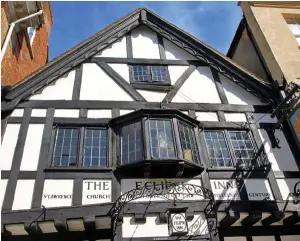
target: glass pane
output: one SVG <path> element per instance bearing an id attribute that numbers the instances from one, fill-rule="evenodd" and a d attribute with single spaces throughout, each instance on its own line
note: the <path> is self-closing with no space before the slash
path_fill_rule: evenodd
<path id="1" fill-rule="evenodd" d="M 58 127 L 57 129 L 56 136 L 55 145 L 53 153 L 53 159 L 52 165 L 55 166 L 76 166 L 77 164 L 78 147 L 79 129 L 77 128 L 64 128 Z"/>
<path id="2" fill-rule="evenodd" d="M 88 129 L 85 130 L 84 143 L 83 165 L 83 166 L 90 167 L 92 166 L 105 167 L 107 166 L 106 152 L 107 148 L 107 129 L 86 128 Z"/>
<path id="3" fill-rule="evenodd" d="M 172 125 L 170 120 L 155 120 L 151 119 L 153 120 L 149 120 L 150 142 L 151 154 L 152 158 L 164 158 L 166 159 L 175 157 L 175 154 L 174 139 L 172 131 Z"/>
<path id="4" fill-rule="evenodd" d="M 183 153 L 183 157 L 184 159 L 196 162 L 198 162 L 198 154 L 196 142 L 195 135 L 193 128 L 181 122 L 179 122 L 179 133 L 182 149 Z"/>
<path id="5" fill-rule="evenodd" d="M 129 125 L 122 127 L 121 132 L 121 160 L 122 164 L 130 163 L 138 161 L 142 159 L 142 139 L 141 122 L 136 122 Z"/>
<path id="6" fill-rule="evenodd" d="M 152 81 L 157 82 L 166 82 L 167 80 L 167 78 L 166 67 L 162 66 L 152 66 L 151 69 L 152 77 Z"/>
<path id="7" fill-rule="evenodd" d="M 228 147 L 226 142 L 225 139 L 224 133 L 221 131 L 205 131 L 205 140 L 211 163 L 214 166 L 232 166 L 232 162 L 229 153 Z M 236 138 L 236 136 L 232 134 L 232 139 Z"/>
<path id="8" fill-rule="evenodd" d="M 148 68 L 147 66 L 135 65 L 136 66 L 132 66 L 132 68 L 133 80 L 137 82 L 145 82 L 149 81 L 149 77 Z"/>

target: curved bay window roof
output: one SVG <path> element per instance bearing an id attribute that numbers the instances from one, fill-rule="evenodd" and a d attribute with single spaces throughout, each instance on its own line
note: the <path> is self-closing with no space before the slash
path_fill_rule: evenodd
<path id="1" fill-rule="evenodd" d="M 143 109 L 114 119 L 112 122 L 116 127 L 117 133 L 117 139 L 118 166 L 117 171 L 122 175 L 127 175 L 139 177 L 177 177 L 197 175 L 201 173 L 203 169 L 200 163 L 197 140 L 196 138 L 199 122 L 177 110 L 167 109 Z"/>

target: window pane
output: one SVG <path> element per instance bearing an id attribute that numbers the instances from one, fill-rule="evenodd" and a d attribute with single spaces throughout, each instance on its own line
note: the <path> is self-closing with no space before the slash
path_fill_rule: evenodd
<path id="1" fill-rule="evenodd" d="M 121 132 L 121 160 L 122 164 L 125 164 L 134 162 L 138 161 L 142 159 L 143 152 L 142 147 L 142 139 L 141 122 L 136 122 L 129 125 L 122 127 Z"/>
<path id="2" fill-rule="evenodd" d="M 184 159 L 196 162 L 198 161 L 198 154 L 197 149 L 195 136 L 193 128 L 181 122 L 179 122 L 179 133 L 182 149 L 183 153 L 183 157 Z"/>
<path id="3" fill-rule="evenodd" d="M 132 68 L 133 80 L 139 82 L 145 82 L 149 81 L 149 75 L 147 66 L 135 65 L 136 66 L 132 66 Z"/>
<path id="4" fill-rule="evenodd" d="M 211 163 L 214 166 L 232 166 L 232 162 L 230 157 L 228 148 L 227 144 L 225 140 L 224 133 L 220 131 L 205 131 L 205 139 L 206 145 Z M 232 139 L 237 138 L 234 136 L 232 136 Z"/>
<path id="5" fill-rule="evenodd" d="M 175 157 L 175 153 L 174 140 L 172 131 L 171 122 L 170 120 L 152 120 L 149 120 L 150 142 L 151 154 L 152 158 L 173 158 Z"/>
<path id="6" fill-rule="evenodd" d="M 250 136 L 247 132 L 243 131 L 236 132 L 230 131 L 229 134 L 230 138 L 238 164 L 245 164 L 245 166 L 249 166 L 250 162 L 254 155 L 255 151 Z"/>
<path id="7" fill-rule="evenodd" d="M 76 166 L 77 164 L 78 152 L 78 147 L 79 129 L 77 128 L 62 128 L 58 127 L 57 130 L 56 137 L 55 146 L 53 154 L 53 166 Z"/>
<path id="8" fill-rule="evenodd" d="M 166 82 L 167 80 L 166 67 L 162 66 L 153 66 L 151 67 L 152 77 L 152 81 L 157 82 Z"/>
<path id="9" fill-rule="evenodd" d="M 98 129 L 88 128 L 85 130 L 84 145 L 83 166 L 92 167 L 90 166 L 105 167 L 107 166 L 106 152 L 107 148 L 107 129 Z"/>

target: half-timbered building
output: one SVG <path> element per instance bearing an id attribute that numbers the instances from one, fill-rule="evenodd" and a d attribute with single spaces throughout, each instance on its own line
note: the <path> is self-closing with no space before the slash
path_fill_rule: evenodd
<path id="1" fill-rule="evenodd" d="M 284 132 L 276 127 L 276 118 L 269 118 L 277 102 L 277 92 L 271 84 L 243 68 L 211 47 L 146 9 L 139 8 L 50 62 L 13 88 L 2 93 L 1 201 L 2 205 L 2 238 L 9 241 L 42 240 L 154 240 L 295 241 L 300 240 L 300 232 L 296 225 L 300 220 L 297 185 L 300 181 L 299 169 L 299 157 L 293 151 Z"/>

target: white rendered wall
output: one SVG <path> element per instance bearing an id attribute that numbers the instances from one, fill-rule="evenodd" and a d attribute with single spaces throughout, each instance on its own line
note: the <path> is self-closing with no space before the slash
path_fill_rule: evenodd
<path id="1" fill-rule="evenodd" d="M 247 122 L 247 120 L 245 114 L 241 113 L 224 113 L 225 119 L 226 121 L 231 122 Z"/>
<path id="2" fill-rule="evenodd" d="M 152 91 L 144 90 L 137 90 L 146 100 L 148 102 L 161 102 L 164 98 L 166 96 L 167 92 Z"/>
<path id="3" fill-rule="evenodd" d="M 2 206 L 5 194 L 7 183 L 8 180 L 6 179 L 1 179 L 0 182 L 0 206 L 2 209 Z"/>
<path id="4" fill-rule="evenodd" d="M 125 58 L 127 57 L 126 46 L 126 37 L 123 37 L 107 47 L 101 52 L 96 55 L 98 57 L 116 57 Z"/>
<path id="5" fill-rule="evenodd" d="M 277 123 L 277 121 L 278 121 L 276 117 L 272 118 L 271 119 L 271 114 L 261 113 L 253 113 L 253 117 L 254 121 L 258 121 L 258 123 Z"/>
<path id="6" fill-rule="evenodd" d="M 50 85 L 43 90 L 42 93 L 34 95 L 29 98 L 31 100 L 72 100 L 73 89 L 75 77 L 75 70 L 68 73 L 67 77 L 62 77 L 55 81 L 54 85 Z"/>
<path id="7" fill-rule="evenodd" d="M 167 39 L 163 38 L 164 45 L 165 49 L 166 59 L 181 60 L 196 60 L 196 58 L 190 54 L 169 41 Z"/>
<path id="8" fill-rule="evenodd" d="M 32 111 L 31 116 L 34 117 L 46 117 L 46 115 L 47 109 L 32 109 Z"/>
<path id="9" fill-rule="evenodd" d="M 20 124 L 9 124 L 6 126 L 6 130 L 2 141 L 1 150 L 1 170 L 9 170 L 11 169 L 12 161 L 16 145 L 18 138 L 19 131 L 20 127 Z"/>
<path id="10" fill-rule="evenodd" d="M 62 117 L 77 118 L 79 117 L 79 110 L 77 109 L 55 109 L 54 117 Z"/>
<path id="11" fill-rule="evenodd" d="M 294 193 L 294 187 L 296 183 L 300 181 L 300 179 L 290 178 L 288 178 L 283 179 L 277 179 L 277 184 L 278 182 L 279 189 L 282 195 L 283 200 L 287 200 L 288 198 L 289 193 Z M 289 200 L 291 200 L 294 198 L 290 197 L 289 196 Z"/>
<path id="12" fill-rule="evenodd" d="M 275 237 L 273 236 L 252 236 L 252 240 L 255 241 L 275 241 Z"/>
<path id="13" fill-rule="evenodd" d="M 247 241 L 246 237 L 224 237 L 224 241 Z"/>
<path id="14" fill-rule="evenodd" d="M 43 134 L 44 124 L 29 124 L 27 135 L 24 148 L 20 170 L 29 171 L 33 171 L 37 170 L 38 163 Z"/>
<path id="15" fill-rule="evenodd" d="M 17 184 L 14 199 L 12 207 L 12 211 L 13 210 L 30 209 L 31 207 L 32 198 L 33 194 L 34 184 L 35 180 L 25 180 L 19 179 L 17 182 Z"/>
<path id="16" fill-rule="evenodd" d="M 132 109 L 120 109 L 120 115 L 124 115 L 132 112 L 136 110 Z"/>
<path id="17" fill-rule="evenodd" d="M 171 102 L 176 102 L 191 103 L 195 102 L 200 103 L 221 103 L 215 84 L 213 80 L 212 74 L 209 67 L 198 67 L 190 76 L 185 82 L 179 90 Z"/>
<path id="18" fill-rule="evenodd" d="M 258 130 L 263 143 L 265 140 L 267 141 L 264 146 L 266 152 L 268 156 L 268 160 L 272 163 L 272 169 L 275 171 L 298 171 L 298 167 L 297 166 L 294 158 L 288 144 L 284 135 L 282 131 L 278 130 L 275 131 L 275 137 L 279 139 L 280 140 L 279 145 L 282 148 L 271 148 L 271 144 L 270 140 L 266 131 L 262 129 Z"/>
<path id="19" fill-rule="evenodd" d="M 11 117 L 22 117 L 24 112 L 24 109 L 16 108 L 16 110 L 15 108 L 11 114 Z"/>
<path id="20" fill-rule="evenodd" d="M 245 90 L 241 87 L 232 81 L 220 74 L 219 75 L 220 79 L 224 89 L 226 96 L 228 100 L 229 104 L 249 105 L 265 105 L 265 103 L 263 103 L 256 97 L 250 93 Z"/>
<path id="21" fill-rule="evenodd" d="M 93 64 L 84 64 L 83 67 L 82 82 L 80 96 L 80 100 L 102 100 L 125 101 L 132 101 L 133 99 L 120 87 L 98 66 L 92 63 Z"/>
<path id="22" fill-rule="evenodd" d="M 88 110 L 87 114 L 87 118 L 111 118 L 112 116 L 111 109 L 102 109 L 100 110 Z"/>
<path id="23" fill-rule="evenodd" d="M 175 83 L 179 78 L 186 70 L 189 67 L 187 66 L 168 66 L 168 67 L 171 83 L 173 86 Z"/>
<path id="24" fill-rule="evenodd" d="M 111 68 L 115 70 L 121 77 L 129 83 L 130 82 L 129 75 L 129 68 L 127 64 L 108 64 Z"/>
<path id="25" fill-rule="evenodd" d="M 157 35 L 155 32 L 144 26 L 141 26 L 131 32 L 132 44 L 133 58 L 138 58 L 160 59 L 160 58 Z"/>
<path id="26" fill-rule="evenodd" d="M 218 118 L 217 113 L 211 112 L 196 112 L 196 117 L 198 118 L 195 118 L 199 121 L 219 121 Z"/>
<path id="27" fill-rule="evenodd" d="M 300 235 L 283 235 L 285 236 L 280 236 L 281 240 L 282 241 L 299 241 L 300 239 Z"/>

